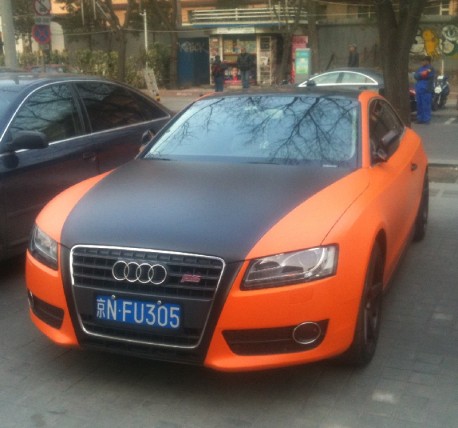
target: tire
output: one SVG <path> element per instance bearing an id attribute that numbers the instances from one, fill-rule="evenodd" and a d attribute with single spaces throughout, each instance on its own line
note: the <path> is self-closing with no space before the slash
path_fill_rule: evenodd
<path id="1" fill-rule="evenodd" d="M 439 107 L 439 98 L 438 100 L 439 96 L 437 95 L 433 95 L 432 107 L 432 111 L 437 111 Z"/>
<path id="2" fill-rule="evenodd" d="M 429 183 L 428 172 L 426 172 L 423 185 L 422 197 L 415 221 L 413 237 L 413 241 L 417 242 L 421 241 L 424 237 L 426 233 L 426 229 L 428 220 L 429 210 Z"/>
<path id="3" fill-rule="evenodd" d="M 375 243 L 371 253 L 366 275 L 364 287 L 360 303 L 355 331 L 353 341 L 350 347 L 339 359 L 342 362 L 356 366 L 365 366 L 371 361 L 374 355 L 379 336 L 382 312 L 383 288 L 383 279 L 384 259 L 382 251 L 379 244 Z"/>
<path id="4" fill-rule="evenodd" d="M 443 108 L 445 105 L 447 101 L 447 96 L 442 96 L 439 101 L 438 106 L 439 108 Z"/>

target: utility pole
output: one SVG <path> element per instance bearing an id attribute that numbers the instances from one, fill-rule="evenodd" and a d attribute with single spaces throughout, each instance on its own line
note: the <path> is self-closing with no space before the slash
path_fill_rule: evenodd
<path id="1" fill-rule="evenodd" d="M 155 76 L 154 69 L 148 67 L 148 39 L 147 18 L 147 14 L 146 9 L 140 15 L 143 17 L 144 31 L 145 59 L 145 63 L 144 76 L 146 84 L 148 89 L 153 95 L 157 101 L 160 101 L 160 97 L 156 79 Z"/>
<path id="2" fill-rule="evenodd" d="M 14 25 L 11 0 L 0 0 L 0 10 L 2 26 L 2 33 L 4 45 L 5 63 L 6 67 L 16 68 L 17 66 L 16 46 Z"/>
<path id="3" fill-rule="evenodd" d="M 144 32 L 144 45 L 146 57 L 147 59 L 148 49 L 148 38 L 147 19 L 147 13 L 145 9 L 142 14 L 141 12 L 140 14 L 143 18 Z M 148 65 L 147 60 L 146 61 L 145 66 L 147 69 Z"/>

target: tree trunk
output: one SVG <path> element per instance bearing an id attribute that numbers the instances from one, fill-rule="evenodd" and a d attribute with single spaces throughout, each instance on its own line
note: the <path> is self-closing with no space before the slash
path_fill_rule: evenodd
<path id="1" fill-rule="evenodd" d="M 312 71 L 311 69 L 312 74 L 319 72 L 320 68 L 319 63 L 318 35 L 316 21 L 316 17 L 317 3 L 314 1 L 308 0 L 307 5 L 308 27 L 309 32 L 308 37 L 308 45 L 311 50 L 311 55 L 312 61 L 311 65 Z"/>
<path id="2" fill-rule="evenodd" d="M 284 80 L 285 80 L 290 73 L 291 55 L 292 39 L 293 35 L 290 33 L 284 33 L 282 36 L 283 43 L 282 52 L 282 56 L 280 65 L 279 70 L 277 74 L 277 81 L 274 83 L 280 84 Z"/>
<path id="3" fill-rule="evenodd" d="M 173 31 L 170 36 L 171 42 L 170 62 L 169 77 L 169 84 L 171 88 L 177 88 L 177 83 L 178 53 L 178 49 L 179 45 L 178 36 L 177 32 Z"/>
<path id="4" fill-rule="evenodd" d="M 127 42 L 126 38 L 125 33 L 122 28 L 121 28 L 117 35 L 119 48 L 118 53 L 118 72 L 117 77 L 119 81 L 125 81 L 126 73 L 126 52 Z"/>
<path id="5" fill-rule="evenodd" d="M 391 103 L 405 123 L 410 125 L 411 119 L 409 96 L 409 87 L 408 70 L 410 49 L 414 39 L 426 1 L 427 0 L 405 0 L 399 2 L 399 11 L 397 17 L 393 7 L 392 2 L 384 1 L 383 2 L 377 1 L 375 2 L 383 68 L 385 88 L 384 95 Z"/>
<path id="6" fill-rule="evenodd" d="M 170 14 L 165 14 L 157 0 L 152 0 L 151 3 L 155 11 L 169 32 L 171 45 L 170 57 L 169 80 L 169 85 L 172 89 L 177 87 L 177 78 L 178 74 L 177 70 L 178 64 L 178 59 L 179 39 L 177 30 L 178 26 L 178 14 L 179 14 L 177 2 L 175 1 L 170 2 Z"/>

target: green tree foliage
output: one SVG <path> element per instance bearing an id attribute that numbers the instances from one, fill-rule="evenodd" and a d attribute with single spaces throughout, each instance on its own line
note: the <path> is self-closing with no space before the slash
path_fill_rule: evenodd
<path id="1" fill-rule="evenodd" d="M 116 13 L 111 0 L 58 0 L 69 14 L 59 20 L 67 32 L 86 34 L 102 30 L 107 31 L 111 40 L 108 44 L 107 51 L 117 50 L 116 77 L 120 80 L 127 80 L 127 68 L 129 59 L 126 51 L 127 35 L 139 37 L 143 31 L 143 19 L 141 13 L 146 10 L 148 21 L 148 31 L 166 31 L 170 34 L 172 48 L 170 52 L 169 62 L 171 63 L 169 81 L 176 84 L 176 65 L 178 37 L 176 30 L 176 2 L 171 2 L 167 0 L 144 0 L 140 3 L 135 0 L 127 0 L 123 22 Z"/>
<path id="2" fill-rule="evenodd" d="M 177 29 L 178 13 L 177 1 L 161 0 L 143 0 L 142 4 L 147 12 L 152 28 L 160 30 L 165 30 L 169 36 L 170 41 L 169 72 L 169 86 L 176 87 L 177 83 L 178 46 L 178 33 Z"/>
<path id="3" fill-rule="evenodd" d="M 22 38 L 24 45 L 24 50 L 31 51 L 31 47 L 32 41 L 31 36 L 32 28 L 34 24 L 34 17 L 33 2 L 30 0 L 15 0 L 11 2 L 13 11 L 14 20 L 15 34 L 16 38 Z"/>

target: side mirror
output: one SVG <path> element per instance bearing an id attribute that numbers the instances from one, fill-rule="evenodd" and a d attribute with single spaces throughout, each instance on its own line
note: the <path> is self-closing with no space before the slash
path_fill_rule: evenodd
<path id="1" fill-rule="evenodd" d="M 309 87 L 316 87 L 316 82 L 313 80 L 309 80 L 308 82 L 307 80 L 306 86 Z"/>
<path id="2" fill-rule="evenodd" d="M 8 142 L 6 146 L 7 150 L 13 152 L 24 149 L 42 149 L 48 147 L 48 143 L 46 135 L 44 133 L 37 131 L 18 131 L 15 135 L 12 141 Z"/>
<path id="3" fill-rule="evenodd" d="M 400 135 L 398 131 L 394 130 L 391 130 L 385 134 L 379 141 L 376 149 L 374 155 L 376 162 L 386 162 L 389 158 L 395 151 L 398 145 L 399 141 L 399 137 Z"/>
<path id="4" fill-rule="evenodd" d="M 145 148 L 152 140 L 154 138 L 155 134 L 152 130 L 148 130 L 144 132 L 141 138 L 141 145 L 139 149 L 139 153 L 141 153 Z"/>
<path id="5" fill-rule="evenodd" d="M 397 142 L 399 137 L 399 132 L 395 130 L 390 130 L 389 132 L 384 135 L 381 139 L 380 143 L 382 147 L 388 151 L 393 145 L 393 144 Z"/>

